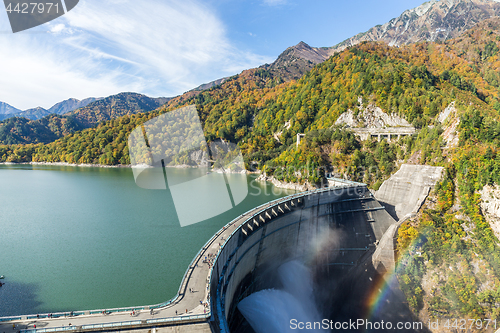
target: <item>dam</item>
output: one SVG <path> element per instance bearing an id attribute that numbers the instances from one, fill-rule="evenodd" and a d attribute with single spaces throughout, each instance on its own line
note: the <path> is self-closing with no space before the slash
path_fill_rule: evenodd
<path id="1" fill-rule="evenodd" d="M 383 234 L 395 222 L 363 184 L 350 185 L 306 193 L 289 202 L 277 203 L 248 218 L 232 235 L 218 255 L 212 274 L 210 288 L 213 307 L 213 320 L 220 332 L 252 332 L 237 307 L 238 303 L 247 296 L 262 289 L 279 288 L 279 284 L 273 284 L 273 275 L 280 264 L 293 259 L 307 262 L 313 269 L 316 290 L 322 290 L 322 295 L 316 295 L 320 303 L 319 308 L 327 308 L 326 304 L 336 303 L 330 297 L 335 297 L 335 288 L 330 288 L 333 281 L 340 281 L 345 274 L 365 259 L 370 258 Z M 393 262 L 383 262 L 379 265 L 393 266 Z M 322 241 L 324 234 L 329 238 L 327 242 Z M 314 245 L 319 243 L 324 243 L 318 248 Z"/>
<path id="2" fill-rule="evenodd" d="M 372 194 L 364 184 L 333 178 L 335 186 L 301 193 L 279 199 L 257 207 L 233 220 L 216 233 L 200 250 L 187 269 L 176 297 L 165 303 L 147 306 L 117 309 L 108 309 L 0 318 L 0 329 L 4 332 L 34 333 L 112 331 L 161 332 L 255 332 L 238 309 L 238 304 L 249 295 L 265 289 L 278 289 L 282 287 L 275 273 L 281 264 L 294 260 L 300 261 L 310 268 L 313 279 L 316 303 L 323 318 L 338 320 L 349 318 L 365 318 L 369 309 L 366 302 L 373 290 L 374 285 L 383 278 L 383 274 L 394 267 L 394 236 L 397 229 L 397 221 L 386 210 L 386 203 L 377 201 L 377 193 Z M 376 314 L 378 320 L 392 321 L 409 318 L 410 313 L 396 285 L 387 301 L 389 308 Z M 429 191 L 430 182 L 403 187 L 414 195 L 419 204 Z M 404 175 L 416 180 L 419 170 L 411 168 Z M 406 178 L 392 185 L 396 190 L 401 182 L 408 183 Z M 382 198 L 399 197 L 393 193 Z M 407 206 L 414 206 L 414 202 L 407 202 Z"/>

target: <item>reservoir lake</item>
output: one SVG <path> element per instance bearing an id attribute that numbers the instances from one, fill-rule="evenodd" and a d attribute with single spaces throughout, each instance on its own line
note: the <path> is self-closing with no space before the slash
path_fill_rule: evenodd
<path id="1" fill-rule="evenodd" d="M 157 304 L 166 301 L 175 296 L 188 265 L 204 244 L 223 226 L 239 215 L 263 203 L 295 192 L 276 188 L 270 184 L 255 181 L 256 175 L 230 175 L 230 177 L 244 177 L 249 185 L 247 198 L 231 210 L 205 221 L 184 227 L 180 226 L 169 190 L 147 190 L 136 186 L 131 168 L 123 168 L 23 165 L 0 165 L 0 275 L 5 275 L 4 286 L 0 287 L 0 316 L 111 308 Z M 191 169 L 177 169 L 180 179 L 190 174 Z M 187 206 L 197 210 L 196 202 L 185 202 Z"/>

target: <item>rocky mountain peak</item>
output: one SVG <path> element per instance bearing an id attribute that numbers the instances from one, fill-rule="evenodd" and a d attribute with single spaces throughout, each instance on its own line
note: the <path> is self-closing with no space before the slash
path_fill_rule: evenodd
<path id="1" fill-rule="evenodd" d="M 322 62 L 329 58 L 333 53 L 329 49 L 325 48 L 318 48 L 309 46 L 306 42 L 300 41 L 297 45 L 287 48 L 278 58 L 273 64 L 274 66 L 278 66 L 284 63 L 294 61 L 298 59 L 302 59 L 317 64 Z"/>
<path id="2" fill-rule="evenodd" d="M 321 48 L 313 47 L 302 41 L 297 44 L 288 48 L 278 56 L 278 58 L 271 64 L 267 64 L 260 67 L 271 72 L 273 76 L 278 77 L 286 81 L 300 78 L 315 65 L 324 61 L 330 57 L 334 53 L 332 49 L 328 48 Z"/>
<path id="3" fill-rule="evenodd" d="M 442 0 L 440 1 L 432 0 L 415 8 L 404 11 L 399 17 L 395 18 L 384 24 L 376 26 L 366 32 L 361 33 L 342 42 L 333 47 L 332 50 L 336 52 L 364 41 L 382 41 L 392 46 L 396 46 L 423 41 L 443 41 L 456 37 L 465 31 L 473 27 L 478 23 L 489 18 L 500 16 L 500 2 L 496 0 Z"/>
<path id="4" fill-rule="evenodd" d="M 418 15 L 419 16 L 421 16 L 428 12 L 436 2 L 439 2 L 436 0 L 431 0 L 413 9 L 407 10 L 406 12 L 412 13 L 412 12 Z M 445 1 L 453 1 L 451 0 L 442 0 Z"/>
<path id="5" fill-rule="evenodd" d="M 22 111 L 4 102 L 0 102 L 0 115 L 14 114 L 15 113 L 20 112 Z"/>

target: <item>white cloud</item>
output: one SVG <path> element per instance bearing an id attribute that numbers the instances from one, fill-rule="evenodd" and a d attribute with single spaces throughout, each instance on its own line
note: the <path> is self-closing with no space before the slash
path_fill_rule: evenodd
<path id="1" fill-rule="evenodd" d="M 267 5 L 274 6 L 282 5 L 287 3 L 287 0 L 263 0 L 263 3 Z"/>
<path id="2" fill-rule="evenodd" d="M 117 81 L 119 75 L 113 71 L 106 72 L 99 77 L 90 77 L 86 74 L 98 70 L 100 64 L 90 61 L 83 61 L 79 58 L 80 63 L 76 67 L 70 53 L 59 49 L 52 49 L 38 41 L 50 39 L 49 36 L 25 34 L 18 34 L 14 40 L 3 35 L 0 38 L 2 46 L 0 50 L 0 72 L 0 84 L 1 90 L 0 99 L 20 109 L 25 109 L 38 106 L 49 107 L 59 101 L 70 97 L 83 98 L 91 96 L 101 96 L 119 92 L 126 83 Z M 131 89 L 137 87 L 132 84 Z"/>
<path id="3" fill-rule="evenodd" d="M 63 24 L 57 24 L 53 26 L 52 26 L 50 30 L 51 33 L 60 33 L 66 30 L 66 26 Z"/>
<path id="4" fill-rule="evenodd" d="M 38 106 L 48 107 L 59 101 L 70 97 L 83 98 L 91 96 L 104 96 L 122 91 L 138 91 L 154 96 L 174 96 L 205 82 L 236 73 L 244 69 L 272 61 L 268 58 L 236 49 L 227 38 L 224 25 L 210 8 L 195 0 L 153 0 L 147 1 L 121 0 L 83 0 L 65 16 L 40 27 L 39 31 L 51 31 L 45 34 L 22 33 L 0 35 L 2 46 L 0 50 L 0 88 L 0 100 L 22 109 Z"/>

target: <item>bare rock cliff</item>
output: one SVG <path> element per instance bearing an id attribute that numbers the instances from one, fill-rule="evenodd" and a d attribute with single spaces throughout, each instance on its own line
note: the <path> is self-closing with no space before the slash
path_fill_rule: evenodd
<path id="1" fill-rule="evenodd" d="M 486 219 L 489 223 L 496 237 L 500 240 L 500 187 L 497 185 L 493 186 L 489 185 L 485 185 L 479 193 L 481 194 L 481 208 L 482 212 Z"/>
<path id="2" fill-rule="evenodd" d="M 404 119 L 396 114 L 387 114 L 380 108 L 373 104 L 368 104 L 365 108 L 361 98 L 358 99 L 359 106 L 357 112 L 349 109 L 348 111 L 340 115 L 335 124 L 338 125 L 346 125 L 351 128 L 374 128 L 397 127 L 409 127 L 413 126 Z"/>

